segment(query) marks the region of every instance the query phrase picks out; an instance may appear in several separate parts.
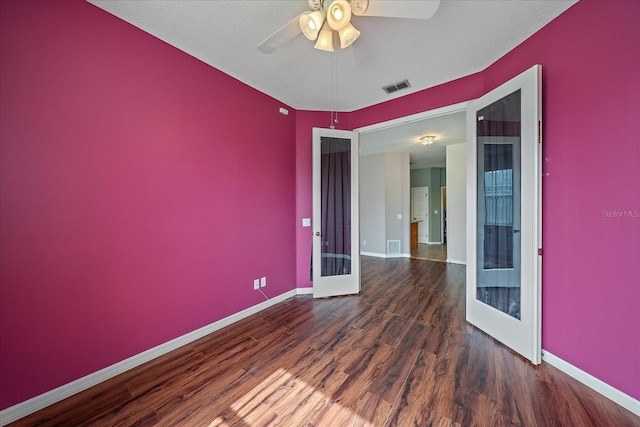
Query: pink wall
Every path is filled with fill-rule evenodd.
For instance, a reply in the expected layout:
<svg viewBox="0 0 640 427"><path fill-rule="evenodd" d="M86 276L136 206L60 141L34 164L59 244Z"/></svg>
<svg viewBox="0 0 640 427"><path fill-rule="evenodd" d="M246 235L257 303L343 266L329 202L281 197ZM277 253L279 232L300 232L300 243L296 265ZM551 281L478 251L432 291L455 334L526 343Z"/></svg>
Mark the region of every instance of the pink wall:
<svg viewBox="0 0 640 427"><path fill-rule="evenodd" d="M11 406L256 304L265 298L251 289L253 278L268 276L267 294L273 297L295 288L295 112L288 116L278 114L279 103L83 1L1 1L0 6L0 123L0 408Z"/></svg>
<svg viewBox="0 0 640 427"><path fill-rule="evenodd" d="M640 96L640 2L583 0L482 72L417 93L353 112L349 116L353 128L396 118L476 98L536 64L543 65L544 156L549 159L545 164L544 197L543 348L625 393L640 399L640 232L640 218L635 213L640 211ZM310 184L298 182L298 213L310 208ZM298 269L308 269L308 260L299 258ZM310 171L301 170L298 166L297 177L310 176ZM307 132L298 128L298 139Z"/></svg>

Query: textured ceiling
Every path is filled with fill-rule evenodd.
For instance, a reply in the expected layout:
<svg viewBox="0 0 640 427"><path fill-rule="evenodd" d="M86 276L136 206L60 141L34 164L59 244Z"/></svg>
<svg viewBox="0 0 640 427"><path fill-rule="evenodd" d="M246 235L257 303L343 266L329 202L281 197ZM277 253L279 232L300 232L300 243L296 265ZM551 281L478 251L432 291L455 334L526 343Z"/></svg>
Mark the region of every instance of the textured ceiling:
<svg viewBox="0 0 640 427"><path fill-rule="evenodd" d="M301 35L271 54L259 53L256 46L280 27L308 8L307 0L278 1L274 0L143 0L89 0L90 2L216 68L296 109L330 111L352 111L477 72L484 69L572 5L575 0L455 0L442 0L434 16L427 20L354 16L351 21L361 32L360 38L350 47L332 54L314 49L312 43ZM409 79L412 88L388 96L381 87Z"/></svg>

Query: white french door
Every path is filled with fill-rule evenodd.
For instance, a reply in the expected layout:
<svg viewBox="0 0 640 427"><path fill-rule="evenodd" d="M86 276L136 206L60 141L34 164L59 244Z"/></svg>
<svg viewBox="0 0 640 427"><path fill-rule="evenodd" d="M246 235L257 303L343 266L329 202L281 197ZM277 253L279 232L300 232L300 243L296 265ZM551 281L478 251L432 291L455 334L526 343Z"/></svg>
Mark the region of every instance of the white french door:
<svg viewBox="0 0 640 427"><path fill-rule="evenodd" d="M344 131L329 129L313 128L313 242L312 246L313 294L315 298L360 293L359 209L358 174L359 140L357 132Z"/></svg>
<svg viewBox="0 0 640 427"><path fill-rule="evenodd" d="M470 104L467 109L467 181L467 237L466 312L467 320L536 364L541 362L541 193L541 67L538 64Z"/></svg>

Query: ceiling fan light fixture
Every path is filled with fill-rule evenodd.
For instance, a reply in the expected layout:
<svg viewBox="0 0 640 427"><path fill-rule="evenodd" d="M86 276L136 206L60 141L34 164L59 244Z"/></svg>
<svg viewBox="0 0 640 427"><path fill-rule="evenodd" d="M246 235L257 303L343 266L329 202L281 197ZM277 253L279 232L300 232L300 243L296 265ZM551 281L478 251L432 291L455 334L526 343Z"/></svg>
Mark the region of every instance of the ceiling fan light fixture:
<svg viewBox="0 0 640 427"><path fill-rule="evenodd" d="M333 52L333 46L334 42L343 49L354 43L360 37L360 32L351 25L352 15L412 19L428 19L437 11L441 0L414 0L410 1L400 0L376 0L369 9L370 0L307 0L310 9L291 20L258 45L258 50L264 53L271 53L285 44L292 40L302 32L308 40L315 41L314 47L318 49ZM393 87L391 91L384 88L387 93L409 86L408 84L402 87ZM331 31L333 35L326 34L319 40L323 30Z"/></svg>
<svg viewBox="0 0 640 427"><path fill-rule="evenodd" d="M327 21L329 25L333 30L338 31L345 27L350 23L351 15L351 8L349 4L346 0L333 0L329 6L327 14Z"/></svg>
<svg viewBox="0 0 640 427"><path fill-rule="evenodd" d="M341 44L341 48L343 49L351 45L360 35L360 31L355 28L351 23L347 23L349 24L343 28L339 32L339 36Z"/></svg>
<svg viewBox="0 0 640 427"><path fill-rule="evenodd" d="M334 32L325 26L324 25L319 34L316 42L314 46L317 49L329 52L333 52L333 36Z"/></svg>
<svg viewBox="0 0 640 427"><path fill-rule="evenodd" d="M316 40L320 31L325 20L326 13L323 9L322 11L306 12L301 15L299 19L300 29L307 39L312 40Z"/></svg>

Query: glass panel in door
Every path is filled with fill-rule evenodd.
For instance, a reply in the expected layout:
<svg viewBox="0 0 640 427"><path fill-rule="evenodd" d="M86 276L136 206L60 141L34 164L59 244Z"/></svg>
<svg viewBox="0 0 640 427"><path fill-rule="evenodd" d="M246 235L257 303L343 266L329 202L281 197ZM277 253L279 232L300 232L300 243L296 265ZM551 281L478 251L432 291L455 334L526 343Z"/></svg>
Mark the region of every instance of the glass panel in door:
<svg viewBox="0 0 640 427"><path fill-rule="evenodd" d="M332 276L350 274L352 253L351 242L351 139L341 138L321 137L321 207L322 213L321 236L321 276Z"/></svg>
<svg viewBox="0 0 640 427"><path fill-rule="evenodd" d="M476 113L477 175L477 284L476 299L518 319L521 315L521 299L520 295L521 279L520 258L521 250L520 227L520 142L520 111L521 95L519 90L483 108Z"/></svg>

